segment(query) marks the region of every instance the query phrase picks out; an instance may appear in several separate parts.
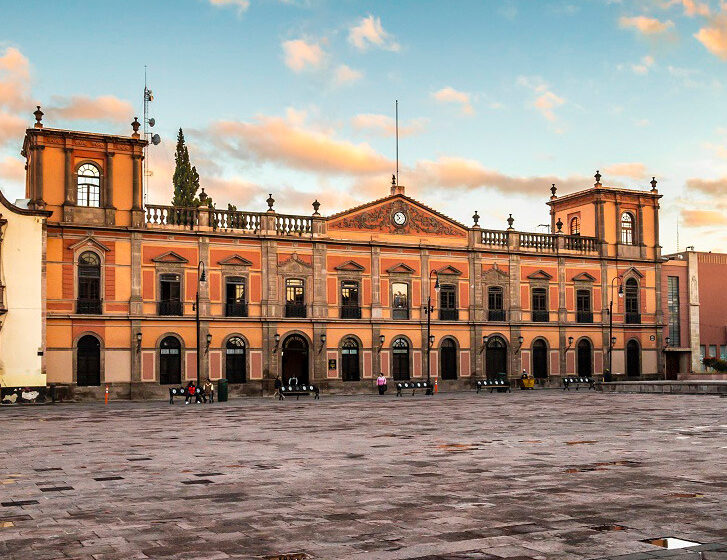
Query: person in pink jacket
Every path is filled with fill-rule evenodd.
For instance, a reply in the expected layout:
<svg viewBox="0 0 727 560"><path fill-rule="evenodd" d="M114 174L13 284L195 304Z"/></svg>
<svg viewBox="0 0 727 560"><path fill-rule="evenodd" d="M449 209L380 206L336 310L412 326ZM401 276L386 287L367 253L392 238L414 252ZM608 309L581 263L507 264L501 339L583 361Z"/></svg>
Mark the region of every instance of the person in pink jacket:
<svg viewBox="0 0 727 560"><path fill-rule="evenodd" d="M377 383L378 389L380 395L384 395L387 389L387 382L386 377L382 374L384 373L380 373L377 379Z"/></svg>

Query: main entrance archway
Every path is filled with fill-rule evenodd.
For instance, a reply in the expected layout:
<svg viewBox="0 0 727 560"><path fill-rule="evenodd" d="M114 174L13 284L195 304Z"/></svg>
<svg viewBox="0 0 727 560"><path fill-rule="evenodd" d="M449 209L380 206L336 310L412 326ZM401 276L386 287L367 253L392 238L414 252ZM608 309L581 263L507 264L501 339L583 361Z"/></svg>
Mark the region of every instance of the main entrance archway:
<svg viewBox="0 0 727 560"><path fill-rule="evenodd" d="M100 386L100 342L95 336L89 335L85 335L78 341L77 348L77 386Z"/></svg>
<svg viewBox="0 0 727 560"><path fill-rule="evenodd" d="M544 340L538 339L533 344L532 351L533 369L532 373L534 378L541 379L546 379L548 376L548 353L547 346Z"/></svg>
<svg viewBox="0 0 727 560"><path fill-rule="evenodd" d="M592 346L589 340L584 338L579 341L577 347L577 373L579 376L588 377L592 376L593 371L592 368Z"/></svg>
<svg viewBox="0 0 727 560"><path fill-rule="evenodd" d="M309 361L309 346L307 341L303 336L296 334L292 334L285 339L282 349L282 377L283 383L288 384L291 378L296 378L299 384L309 384L309 369L308 365Z"/></svg>
<svg viewBox="0 0 727 560"><path fill-rule="evenodd" d="M626 373L628 377L638 377L641 373L640 347L636 340L629 340L626 346Z"/></svg>
<svg viewBox="0 0 727 560"><path fill-rule="evenodd" d="M493 377L502 374L507 374L507 347L505 342L500 336L491 336L487 342L486 355L486 367L485 369L487 377Z"/></svg>

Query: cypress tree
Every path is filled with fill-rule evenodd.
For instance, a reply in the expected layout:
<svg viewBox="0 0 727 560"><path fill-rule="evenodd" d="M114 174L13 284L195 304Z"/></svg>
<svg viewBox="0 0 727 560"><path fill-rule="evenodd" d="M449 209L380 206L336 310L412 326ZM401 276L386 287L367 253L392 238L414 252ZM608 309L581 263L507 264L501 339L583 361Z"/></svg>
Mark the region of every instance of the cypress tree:
<svg viewBox="0 0 727 560"><path fill-rule="evenodd" d="M197 197L197 192L200 186L199 181L199 176L195 167L191 165L189 154L185 142L183 131L180 127L179 131L175 155L175 169L173 177L174 195L172 201L172 205L176 207L194 207L199 206L201 202Z"/></svg>

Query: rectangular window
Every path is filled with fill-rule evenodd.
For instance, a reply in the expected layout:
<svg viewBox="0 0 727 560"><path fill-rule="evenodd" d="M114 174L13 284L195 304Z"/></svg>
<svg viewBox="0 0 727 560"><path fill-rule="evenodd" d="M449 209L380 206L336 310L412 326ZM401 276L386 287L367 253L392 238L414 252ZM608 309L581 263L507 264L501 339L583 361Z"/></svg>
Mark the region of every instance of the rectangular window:
<svg viewBox="0 0 727 560"><path fill-rule="evenodd" d="M178 274L162 274L160 278L160 288L159 315L182 315L181 288L180 278Z"/></svg>
<svg viewBox="0 0 727 560"><path fill-rule="evenodd" d="M717 358L718 356L717 350L717 346L715 345L710 345L709 348L709 357L713 358Z"/></svg>
<svg viewBox="0 0 727 560"><path fill-rule="evenodd" d="M352 281L343 281L341 284L341 318L361 318L361 309L359 301L359 287L358 282Z"/></svg>
<svg viewBox="0 0 727 560"><path fill-rule="evenodd" d="M246 285L245 278L239 277L228 277L226 283L226 316L231 317L248 317L246 293Z"/></svg>
<svg viewBox="0 0 727 560"><path fill-rule="evenodd" d="M576 314L578 323L593 323L593 315L591 307L591 294L590 290L577 290L577 307Z"/></svg>
<svg viewBox="0 0 727 560"><path fill-rule="evenodd" d="M439 297L440 305L439 316L440 320L458 320L458 310L456 304L456 287L453 285L441 285Z"/></svg>
<svg viewBox="0 0 727 560"><path fill-rule="evenodd" d="M704 367L703 361L706 356L706 346L704 345L700 345L700 367L701 371L705 371L705 365Z"/></svg>
<svg viewBox="0 0 727 560"><path fill-rule="evenodd" d="M300 279L288 279L286 282L286 298L285 317L306 317L304 286L304 281Z"/></svg>
<svg viewBox="0 0 727 560"><path fill-rule="evenodd" d="M667 304L669 316L668 321L668 330L670 339L669 346L677 347L681 347L680 332L680 310L679 287L679 277L668 276Z"/></svg>
<svg viewBox="0 0 727 560"><path fill-rule="evenodd" d="M409 306L408 283L392 283L392 319L409 319Z"/></svg>
<svg viewBox="0 0 727 560"><path fill-rule="evenodd" d="M727 346L724 346L724 345L720 347L720 359L723 360L727 360Z"/></svg>
<svg viewBox="0 0 727 560"><path fill-rule="evenodd" d="M532 320L536 322L545 322L549 321L549 313L547 309L547 293L545 288L532 288Z"/></svg>
<svg viewBox="0 0 727 560"><path fill-rule="evenodd" d="M488 321L504 321L505 319L504 301L503 294L503 288L499 286L493 286L488 288Z"/></svg>

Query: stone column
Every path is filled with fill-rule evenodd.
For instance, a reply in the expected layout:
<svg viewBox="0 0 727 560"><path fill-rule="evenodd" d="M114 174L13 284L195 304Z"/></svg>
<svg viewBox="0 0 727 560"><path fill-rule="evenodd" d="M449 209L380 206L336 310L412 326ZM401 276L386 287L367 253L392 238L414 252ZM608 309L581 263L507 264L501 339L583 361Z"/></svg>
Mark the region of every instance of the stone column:
<svg viewBox="0 0 727 560"><path fill-rule="evenodd" d="M326 245L323 243L313 243L313 255L312 259L313 265L312 279L313 283L312 296L312 316L315 318L328 318L327 282Z"/></svg>
<svg viewBox="0 0 727 560"><path fill-rule="evenodd" d="M31 209L44 210L46 205L44 199L43 170L43 151L46 146L37 145L30 148L35 152L33 168L33 179L31 183L34 188L31 189L33 194L30 201L29 206Z"/></svg>
<svg viewBox="0 0 727 560"><path fill-rule="evenodd" d="M132 227L139 228L144 226L145 221L143 207L142 176L142 167L141 162L143 157L142 154L132 154L132 202L131 221Z"/></svg>
<svg viewBox="0 0 727 560"><path fill-rule="evenodd" d="M130 315L140 315L143 313L142 288L142 233L137 231L133 231L130 236L131 246L131 267L130 271L131 281L131 288L130 307L129 311Z"/></svg>
<svg viewBox="0 0 727 560"><path fill-rule="evenodd" d="M380 258L380 248L372 246L371 249L371 296L372 300L371 305L371 311L372 319L379 319L382 317L381 300Z"/></svg>
<svg viewBox="0 0 727 560"><path fill-rule="evenodd" d="M103 207L105 208L105 221L106 225L115 225L115 208L113 202L113 162L114 152L106 152L106 167L104 177Z"/></svg>
<svg viewBox="0 0 727 560"><path fill-rule="evenodd" d="M637 214L637 232L635 232L638 236L638 245L640 249L640 255L641 259L646 258L646 246L644 242L643 214L643 204L639 202Z"/></svg>
<svg viewBox="0 0 727 560"><path fill-rule="evenodd" d="M700 309L699 288L698 254L693 251L687 251L688 267L689 332L689 339L691 351L691 372L699 372L703 370L703 365L700 359L700 330L699 313Z"/></svg>
<svg viewBox="0 0 727 560"><path fill-rule="evenodd" d="M522 320L522 309L520 297L521 272L520 265L520 256L516 254L510 253L509 258L509 310L509 322L518 322Z"/></svg>

